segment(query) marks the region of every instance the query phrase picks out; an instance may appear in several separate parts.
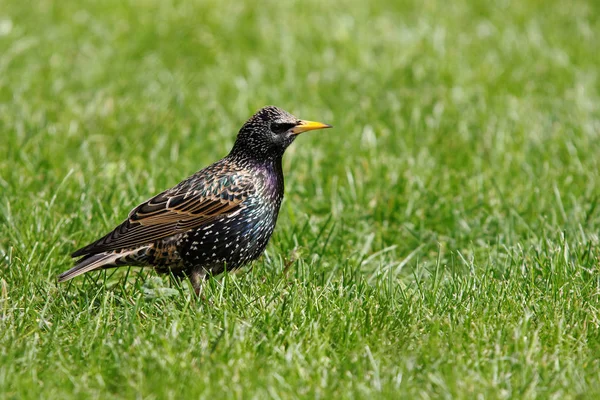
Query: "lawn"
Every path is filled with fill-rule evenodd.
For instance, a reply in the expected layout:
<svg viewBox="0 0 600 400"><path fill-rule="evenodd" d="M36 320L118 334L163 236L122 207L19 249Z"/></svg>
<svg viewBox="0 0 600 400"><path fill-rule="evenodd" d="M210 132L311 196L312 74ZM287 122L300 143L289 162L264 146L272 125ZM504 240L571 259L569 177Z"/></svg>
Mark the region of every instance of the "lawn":
<svg viewBox="0 0 600 400"><path fill-rule="evenodd" d="M244 2L237 0L25 1L7 0L0 6L0 399L141 398L147 399L212 398L415 398L534 398L579 399L600 397L600 50L600 1L417 1L361 0ZM276 230L265 255L246 270L207 281L204 300L193 301L188 283L180 285L149 270L129 269L93 273L59 285L55 276L73 265L69 254L121 223L133 206L227 154L241 125L257 108L273 103L302 118L330 123L336 128L302 135L285 155L286 194Z"/></svg>

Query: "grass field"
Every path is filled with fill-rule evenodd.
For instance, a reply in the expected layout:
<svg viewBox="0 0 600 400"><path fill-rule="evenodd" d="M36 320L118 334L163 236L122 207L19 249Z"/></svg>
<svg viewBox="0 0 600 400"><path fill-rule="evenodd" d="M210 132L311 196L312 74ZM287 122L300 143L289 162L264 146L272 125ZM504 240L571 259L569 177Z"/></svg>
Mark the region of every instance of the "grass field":
<svg viewBox="0 0 600 400"><path fill-rule="evenodd" d="M597 398L600 394L600 50L600 2L590 1L303 1L277 2L132 0L5 2L0 6L0 398L172 398L417 398ZM73 265L68 254L119 224L133 206L227 154L240 125L258 108L273 103L303 118L331 123L336 129L302 135L285 155L286 196L275 233L265 256L244 272L208 281L205 301L192 302L189 287L138 269L92 274L58 286L55 276Z"/></svg>

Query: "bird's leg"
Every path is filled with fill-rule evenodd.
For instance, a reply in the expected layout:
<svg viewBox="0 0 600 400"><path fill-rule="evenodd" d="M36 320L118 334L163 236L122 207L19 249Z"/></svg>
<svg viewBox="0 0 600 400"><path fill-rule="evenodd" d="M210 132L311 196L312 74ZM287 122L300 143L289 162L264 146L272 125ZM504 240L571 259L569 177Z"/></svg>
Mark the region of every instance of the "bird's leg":
<svg viewBox="0 0 600 400"><path fill-rule="evenodd" d="M205 270L199 266L195 266L191 268L189 275L189 279L192 286L197 297L201 297L200 296L202 289L202 285L203 279L206 274Z"/></svg>
<svg viewBox="0 0 600 400"><path fill-rule="evenodd" d="M299 257L299 250L298 248L294 248L291 255L288 259L284 259L284 263L283 274L287 276L291 265L295 263Z"/></svg>

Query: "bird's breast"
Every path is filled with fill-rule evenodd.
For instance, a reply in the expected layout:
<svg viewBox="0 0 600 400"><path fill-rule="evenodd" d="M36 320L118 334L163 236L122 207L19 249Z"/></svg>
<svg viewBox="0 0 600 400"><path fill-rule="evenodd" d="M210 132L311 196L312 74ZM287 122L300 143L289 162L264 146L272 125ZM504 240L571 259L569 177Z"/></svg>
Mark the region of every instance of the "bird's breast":
<svg viewBox="0 0 600 400"><path fill-rule="evenodd" d="M261 197L263 201L267 201L279 207L283 198L284 192L284 179L280 163L271 163L273 164L260 165L255 170L256 175L260 183L257 187L257 195Z"/></svg>

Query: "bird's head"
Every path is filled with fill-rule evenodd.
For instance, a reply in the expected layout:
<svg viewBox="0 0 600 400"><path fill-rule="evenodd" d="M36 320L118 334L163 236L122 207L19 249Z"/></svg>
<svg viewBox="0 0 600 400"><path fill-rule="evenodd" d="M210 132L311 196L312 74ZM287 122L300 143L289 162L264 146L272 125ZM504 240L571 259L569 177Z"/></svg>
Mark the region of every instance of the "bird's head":
<svg viewBox="0 0 600 400"><path fill-rule="evenodd" d="M303 120L299 119L282 109L272 106L266 106L258 111L243 125L238 134L236 141L232 150L232 155L249 157L257 160L274 159L282 157L285 150L295 139L300 133L312 130L330 128L331 126L323 123Z"/></svg>

